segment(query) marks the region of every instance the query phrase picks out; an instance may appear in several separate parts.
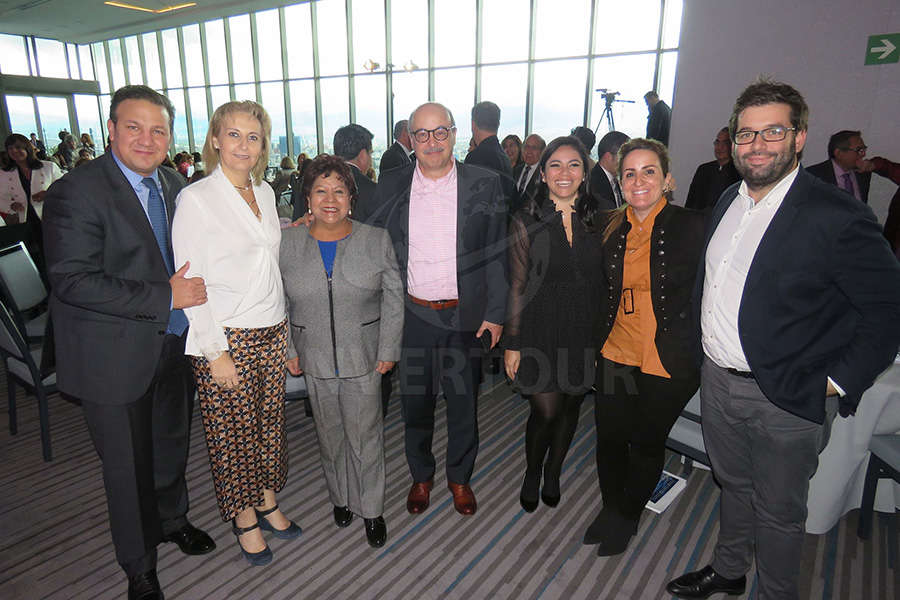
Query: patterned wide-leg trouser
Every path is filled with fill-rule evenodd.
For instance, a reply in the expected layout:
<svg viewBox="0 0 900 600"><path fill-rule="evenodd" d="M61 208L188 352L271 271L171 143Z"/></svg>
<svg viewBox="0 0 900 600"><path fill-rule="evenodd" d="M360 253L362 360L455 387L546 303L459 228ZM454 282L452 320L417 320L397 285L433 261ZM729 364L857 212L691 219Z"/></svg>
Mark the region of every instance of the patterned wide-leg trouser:
<svg viewBox="0 0 900 600"><path fill-rule="evenodd" d="M192 357L194 376L196 380L216 496L222 519L228 521L247 508L263 504L263 489L281 490L285 484L288 464L284 414L284 392L287 334L286 321L276 326L250 329L224 328L239 380L236 388L224 389L213 382L208 361L202 357Z"/></svg>

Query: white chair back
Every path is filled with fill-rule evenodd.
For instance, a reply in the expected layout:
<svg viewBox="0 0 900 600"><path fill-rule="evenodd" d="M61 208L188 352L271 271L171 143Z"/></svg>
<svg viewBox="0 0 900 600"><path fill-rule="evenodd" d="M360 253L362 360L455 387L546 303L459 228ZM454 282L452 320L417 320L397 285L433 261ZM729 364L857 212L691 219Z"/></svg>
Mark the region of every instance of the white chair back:
<svg viewBox="0 0 900 600"><path fill-rule="evenodd" d="M0 334L0 349L7 354L19 359L23 359L22 346L21 333L17 329L12 316L4 304L0 302Z"/></svg>
<svg viewBox="0 0 900 600"><path fill-rule="evenodd" d="M47 291L35 265L23 242L18 243L0 250L0 275L15 305L11 310L25 311L41 303L47 296Z"/></svg>

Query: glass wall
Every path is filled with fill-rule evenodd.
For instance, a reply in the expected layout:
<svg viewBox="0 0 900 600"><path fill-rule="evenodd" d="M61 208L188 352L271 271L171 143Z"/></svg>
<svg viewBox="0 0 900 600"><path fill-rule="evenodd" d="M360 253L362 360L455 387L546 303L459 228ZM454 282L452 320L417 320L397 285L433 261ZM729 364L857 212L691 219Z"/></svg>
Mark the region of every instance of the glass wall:
<svg viewBox="0 0 900 600"><path fill-rule="evenodd" d="M618 94L609 109L616 128L632 136L645 134L647 111L642 94L655 88L663 100L672 103L683 0L633 0L627 3L585 0L320 0L78 46L34 38L0 34L0 69L1 73L96 79L100 84L99 116L83 117L96 140L103 136L92 130L104 120L110 92L122 84L143 82L170 95L178 111L172 148L201 150L211 109L233 98L261 101L273 118L271 165L276 165L283 156L331 150L334 131L352 118L372 131L375 162L389 145L393 121L408 117L411 110L428 99L444 103L455 113L458 129L457 156L463 157L471 134L469 112L474 101L492 100L502 108L500 135L538 133L548 141L582 124L597 129L598 137L607 131L610 123L599 87ZM82 126L82 111L96 112L79 99L78 124Z"/></svg>

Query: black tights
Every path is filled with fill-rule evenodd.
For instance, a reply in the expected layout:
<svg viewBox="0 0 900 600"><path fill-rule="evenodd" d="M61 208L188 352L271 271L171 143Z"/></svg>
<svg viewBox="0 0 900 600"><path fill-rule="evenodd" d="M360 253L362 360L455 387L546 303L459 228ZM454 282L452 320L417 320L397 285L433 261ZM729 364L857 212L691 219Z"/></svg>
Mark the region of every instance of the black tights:
<svg viewBox="0 0 900 600"><path fill-rule="evenodd" d="M551 496L559 496L559 480L563 464L578 424L580 408L584 395L570 395L559 392L545 392L528 396L531 412L527 423L525 440L526 460L526 478L539 481L543 470L545 491Z"/></svg>

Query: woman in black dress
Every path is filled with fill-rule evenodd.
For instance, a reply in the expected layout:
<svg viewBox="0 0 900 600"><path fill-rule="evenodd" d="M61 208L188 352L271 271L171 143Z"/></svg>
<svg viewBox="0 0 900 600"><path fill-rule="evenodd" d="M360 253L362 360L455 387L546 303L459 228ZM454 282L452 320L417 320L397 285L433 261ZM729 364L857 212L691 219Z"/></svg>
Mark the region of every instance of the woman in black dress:
<svg viewBox="0 0 900 600"><path fill-rule="evenodd" d="M541 183L533 199L514 215L510 224L511 247L509 253L511 284L507 320L504 333L506 373L530 403L531 410L526 429L526 471L520 495L520 504L528 513L536 509L539 495L547 506L555 507L561 498L560 479L562 467L577 425L581 401L594 380L595 351L592 342L593 293L587 276L599 267L599 235L591 227L597 208L588 186L587 151L575 137L559 137L548 145L540 160Z"/></svg>

